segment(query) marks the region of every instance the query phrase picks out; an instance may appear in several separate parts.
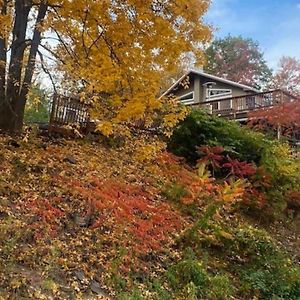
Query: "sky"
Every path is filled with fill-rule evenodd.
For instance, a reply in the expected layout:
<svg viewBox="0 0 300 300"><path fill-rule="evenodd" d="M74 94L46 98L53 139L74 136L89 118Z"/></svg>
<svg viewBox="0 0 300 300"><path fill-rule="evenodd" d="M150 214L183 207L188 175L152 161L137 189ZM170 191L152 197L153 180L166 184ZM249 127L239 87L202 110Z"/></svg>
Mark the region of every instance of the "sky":
<svg viewBox="0 0 300 300"><path fill-rule="evenodd" d="M205 17L206 22L212 25L216 28L215 37L223 37L229 34L233 36L240 35L247 38L252 38L260 44L261 50L264 52L268 65L275 70L279 60L283 55L295 57L300 60L300 0L212 0L212 4L208 12Z"/></svg>

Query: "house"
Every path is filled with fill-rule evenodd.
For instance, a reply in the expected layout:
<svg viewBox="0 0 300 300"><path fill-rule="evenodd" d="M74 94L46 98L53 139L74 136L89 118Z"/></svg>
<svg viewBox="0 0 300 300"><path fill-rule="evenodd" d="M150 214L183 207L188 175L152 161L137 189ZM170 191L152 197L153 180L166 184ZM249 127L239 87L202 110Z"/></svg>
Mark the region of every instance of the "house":
<svg viewBox="0 0 300 300"><path fill-rule="evenodd" d="M247 120L247 112L257 109L271 106L282 101L289 100L295 97L281 90L275 90L264 92L262 92L252 87L235 82L206 73L201 70L190 70L172 85L161 97L166 96L174 96L178 98L180 102L188 106L205 108L214 114L240 120Z"/></svg>
<svg viewBox="0 0 300 300"><path fill-rule="evenodd" d="M180 99L182 103L187 104L191 104L198 103L223 98L221 99L256 93L259 93L260 91L254 88L219 77L200 71L195 70L191 70L185 74L168 89L163 95L172 94L176 96Z"/></svg>

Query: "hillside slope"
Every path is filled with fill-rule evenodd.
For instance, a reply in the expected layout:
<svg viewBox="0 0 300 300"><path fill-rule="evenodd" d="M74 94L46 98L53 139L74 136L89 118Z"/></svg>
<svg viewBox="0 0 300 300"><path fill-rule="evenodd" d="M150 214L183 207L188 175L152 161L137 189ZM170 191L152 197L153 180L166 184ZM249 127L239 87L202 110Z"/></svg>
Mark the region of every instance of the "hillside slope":
<svg viewBox="0 0 300 300"><path fill-rule="evenodd" d="M283 224L267 228L269 233L261 227L252 225L258 222L244 216L239 206L243 191L242 183L225 184L207 176L201 176L173 155L163 152L153 161L146 163L136 159L130 147L115 148L87 140L76 141L33 136L26 140L17 141L0 135L0 299L203 299L271 299L274 295L286 299L300 299L300 271L294 259L293 246L300 245L296 237L287 245L283 244L287 230L295 231L295 223L290 221L290 229L285 229ZM285 255L286 246L290 252L289 256Z"/></svg>

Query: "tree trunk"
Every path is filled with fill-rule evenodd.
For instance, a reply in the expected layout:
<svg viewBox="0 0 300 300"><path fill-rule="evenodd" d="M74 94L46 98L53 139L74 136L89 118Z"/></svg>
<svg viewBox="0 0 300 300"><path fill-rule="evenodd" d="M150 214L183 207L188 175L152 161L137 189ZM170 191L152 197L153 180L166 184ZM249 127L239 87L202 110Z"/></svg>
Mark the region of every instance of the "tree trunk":
<svg viewBox="0 0 300 300"><path fill-rule="evenodd" d="M22 99L26 99L29 91L33 76L36 62L36 58L38 50L38 48L41 42L41 32L40 27L46 15L48 7L47 4L42 3L39 7L37 18L33 35L28 61L23 82L22 87L20 94L20 98Z"/></svg>
<svg viewBox="0 0 300 300"><path fill-rule="evenodd" d="M9 102L3 101L1 106L0 109L0 133L1 131L9 133L14 133L16 132L14 122L11 121L14 120L15 120L14 112L12 110L8 103Z"/></svg>
<svg viewBox="0 0 300 300"><path fill-rule="evenodd" d="M25 107L28 94L31 85L36 63L36 56L38 52L38 48L41 42L41 26L46 16L48 8L48 1L42 1L38 4L34 4L32 0L14 0L14 22L12 32L12 37L11 46L8 48L6 38L0 38L0 131L14 133L18 133L22 130ZM32 40L26 40L27 28L31 9L34 5L38 6L38 10L33 33ZM11 0L0 0L0 14L4 15L7 14L7 4ZM30 45L29 57L26 66L24 57L26 48ZM10 55L7 57L7 49L10 48Z"/></svg>
<svg viewBox="0 0 300 300"><path fill-rule="evenodd" d="M29 90L32 82L36 61L36 57L41 40L41 32L40 27L47 13L48 5L46 2L41 2L39 7L32 39L31 41L26 41L26 34L28 22L28 17L33 4L31 0L15 0L15 18L13 30L13 36L11 48L10 62L6 82L5 81L5 67L4 70L4 80L0 87L0 130L13 133L18 133L22 130L25 106ZM30 48L27 66L24 66L24 55L27 45L30 45ZM1 39L0 42L0 59L2 59L1 45ZM2 90L4 97L1 96L1 87L3 87ZM5 83L7 87L5 90Z"/></svg>
<svg viewBox="0 0 300 300"><path fill-rule="evenodd" d="M5 100L5 94L6 76L6 70L7 54L7 50L6 41L5 37L1 37L3 38L0 38L0 110ZM0 13L2 14L0 15L6 15L7 13L7 0L3 2L3 6Z"/></svg>
<svg viewBox="0 0 300 300"><path fill-rule="evenodd" d="M26 98L20 98L20 93L22 81L22 73L24 54L26 47L26 33L29 13L32 6L31 0L15 0L15 18L13 30L13 34L11 48L11 55L9 69L7 79L7 83L6 96L0 112L1 112L0 117L1 118L0 125L0 129L14 133L18 133L22 130L25 102L26 104Z"/></svg>

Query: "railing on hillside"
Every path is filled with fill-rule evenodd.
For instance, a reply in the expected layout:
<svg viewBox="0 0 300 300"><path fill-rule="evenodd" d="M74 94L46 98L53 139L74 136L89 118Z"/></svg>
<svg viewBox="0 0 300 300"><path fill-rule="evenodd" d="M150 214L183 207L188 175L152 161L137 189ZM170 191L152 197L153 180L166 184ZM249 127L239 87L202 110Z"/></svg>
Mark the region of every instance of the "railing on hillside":
<svg viewBox="0 0 300 300"><path fill-rule="evenodd" d="M86 103L82 102L79 97L69 97L61 95L55 94L53 98L52 108L50 118L50 127L56 127L71 124L76 124L82 127L87 126L90 120L89 107Z"/></svg>
<svg viewBox="0 0 300 300"><path fill-rule="evenodd" d="M252 94L234 97L220 99L207 101L201 103L197 103L191 104L189 106L197 108L197 107L206 108L213 114L222 116L226 117L237 118L241 115L247 113L251 111L273 106L277 104L289 101L299 100L298 98L284 91L278 89L270 91Z"/></svg>

